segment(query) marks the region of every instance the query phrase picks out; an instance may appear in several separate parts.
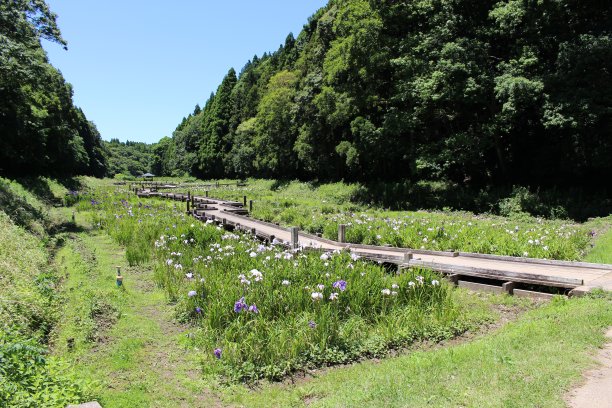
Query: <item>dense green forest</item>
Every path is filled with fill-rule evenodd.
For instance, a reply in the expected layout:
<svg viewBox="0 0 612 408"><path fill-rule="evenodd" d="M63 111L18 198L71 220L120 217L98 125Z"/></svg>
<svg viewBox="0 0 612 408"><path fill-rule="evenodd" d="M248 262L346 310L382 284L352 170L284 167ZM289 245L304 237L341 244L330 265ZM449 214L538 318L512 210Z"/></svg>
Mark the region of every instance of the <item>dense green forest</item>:
<svg viewBox="0 0 612 408"><path fill-rule="evenodd" d="M0 4L0 171L7 174L50 174L135 175L148 171L161 175L190 175L204 178L241 177L292 178L325 180L392 181L443 180L474 187L525 185L549 187L596 187L601 191L601 180L612 177L612 54L611 11L606 1L577 2L573 0L546 1L386 0L332 0L310 18L297 38L290 34L278 50L249 60L239 73L231 68L213 95L180 122L173 135L153 144L102 142L94 124L72 103L72 88L49 62L41 45L42 38L65 46L54 15L43 1L17 0Z"/></svg>
<svg viewBox="0 0 612 408"><path fill-rule="evenodd" d="M0 2L0 173L10 175L31 175L48 174L61 175L86 174L100 177L106 175L106 160L100 136L94 124L87 119L82 111L73 105L71 85L66 82L60 72L50 64L41 45L42 38L66 47L66 42L62 37L56 23L56 15L50 11L46 3L40 0L12 0Z"/></svg>
<svg viewBox="0 0 612 408"><path fill-rule="evenodd" d="M149 144L138 142L126 141L125 143L121 142L117 139L111 139L110 143L104 140L103 144L108 158L108 166L107 175L111 177L115 177L119 175L128 176L137 176L151 171L151 167L153 163L153 146Z"/></svg>
<svg viewBox="0 0 612 408"><path fill-rule="evenodd" d="M296 39L291 34L276 52L251 59L238 74L232 68L201 110L199 106L180 123L171 139L165 139L155 146L156 170L163 174L188 174L204 178L251 176L281 178L367 180L447 180L474 186L493 185L585 186L612 177L612 31L611 10L607 1L580 2L573 0L544 1L394 0L332 0L310 18Z"/></svg>

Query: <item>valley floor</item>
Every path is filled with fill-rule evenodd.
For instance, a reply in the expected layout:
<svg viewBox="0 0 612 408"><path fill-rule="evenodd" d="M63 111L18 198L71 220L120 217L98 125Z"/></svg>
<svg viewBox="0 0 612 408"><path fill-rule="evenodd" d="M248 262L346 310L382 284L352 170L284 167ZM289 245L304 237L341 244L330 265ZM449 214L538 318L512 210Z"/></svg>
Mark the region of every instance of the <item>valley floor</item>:
<svg viewBox="0 0 612 408"><path fill-rule="evenodd" d="M176 305L168 301L165 291L154 284L152 264L128 267L125 250L105 232L97 229L88 211L76 212L76 225L70 223L74 208L45 205L14 182L8 188L5 182L0 197L3 231L0 240L0 301L26 302L29 307L9 309L2 303L0 311L9 310L11 319L17 320L17 313L45 335L32 334L31 341L49 348L54 359L68 362L67 375L73 370L81 383L88 384L86 393L69 395L65 399L73 401L95 398L105 407L355 407L559 407L570 403L570 394L593 377L600 367L594 358L609 340L604 335L612 326L612 296L610 292L596 291L583 298L556 297L545 303L499 295L477 294L454 288L464 306L483 315L484 325L457 338L441 343L419 343L407 349L391 351L386 358L364 360L357 363L298 373L279 382L262 381L249 385L224 383L221 379L207 375L201 357L204 352L194 340L200 329L176 321ZM612 231L602 231L593 249L584 260L612 264ZM50 194L59 200L66 191L52 182ZM125 283L119 288L115 284L116 266L120 266ZM0 381L0 403L12 392ZM34 392L62 393L46 383ZM65 384L69 381L56 371L55 376ZM12 345L0 336L0 347ZM43 377L51 371L39 367ZM36 395L37 402L49 397ZM12 405L7 406L46 406L42 405Z"/></svg>
<svg viewBox="0 0 612 408"><path fill-rule="evenodd" d="M80 214L77 220L83 231L75 233L56 257L60 269L66 272L64 287L66 296L64 324L57 329L55 353L71 360L83 377L96 383L102 406L106 407L289 406L477 406L556 407L562 405L565 392L579 380L581 371L593 366L591 355L605 343L604 329L612 325L612 300L609 295L600 294L599 298L565 299L559 298L548 304L537 305L517 304L514 298L481 296L498 310L510 310L510 322L498 325L473 337L433 347L418 347L383 360L369 360L352 365L319 370L278 383L263 382L254 387L220 385L215 381L202 378L197 349L188 341L190 329L174 322L172 306L166 300L162 291L153 285L151 268L147 266L123 268L124 284L122 290L115 287L115 265L125 265L124 251L105 234L94 230ZM84 331L77 325L81 318L70 314L82 308L88 293L95 293L99 303L115 311L115 318L98 314L92 336L95 342L77 339ZM66 346L68 337L76 339L70 352Z"/></svg>

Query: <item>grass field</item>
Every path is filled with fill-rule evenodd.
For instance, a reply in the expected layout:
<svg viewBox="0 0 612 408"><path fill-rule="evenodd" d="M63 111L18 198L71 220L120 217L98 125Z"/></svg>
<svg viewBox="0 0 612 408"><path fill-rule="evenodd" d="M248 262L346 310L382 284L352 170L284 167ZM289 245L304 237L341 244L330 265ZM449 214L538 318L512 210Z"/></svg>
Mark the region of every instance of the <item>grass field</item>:
<svg viewBox="0 0 612 408"><path fill-rule="evenodd" d="M555 298L552 302L540 304L505 296L476 295L444 284L431 285L438 278L424 270L422 292L410 292L409 282L419 283L416 275L398 276L345 255L298 254L289 260L281 249L261 247L246 236L233 238L209 225L197 225L182 216L182 208L171 202L137 201L109 182L84 178L87 199L77 203L76 226L69 223L73 209L50 207L70 189L51 180L26 184L4 181L5 201L24 211L10 211L0 219L4 235L0 238L2 287L0 297L23 300L33 307L12 309L0 301L0 312L21 320L19 331L3 327L0 348L11 351L14 344L30 344L33 377L11 378L0 398L9 398L8 384L21 386L42 376L47 379L19 397L33 401L49 398L48 406L64 406L67 401L99 400L104 407L251 406L467 406L562 407L564 394L593 363L590 357L604 342L603 329L612 325L612 297L604 293L581 299ZM489 225L506 222L527 230L537 227L575 229L575 235L586 234L586 240L571 241L564 253L594 262L612 263L612 237L608 219L597 219L581 225L556 221L469 215L465 213L396 213L365 207L354 208L347 193L351 186L329 186L338 193L337 202L318 203L327 186L307 190L297 182L271 190L260 182L254 184L275 204L283 193L297 196L321 217L343 216L343 212L372 214L373 224L394 218L427 216L431 225L448 225L454 217L478 231L489 229L504 234ZM115 285L115 265L121 265L125 284L121 289ZM36 354L44 356L47 345L53 353L42 365ZM307 359L290 359L293 346L297 356L307 349ZM244 191L228 189L226 198L238 198ZM300 206L278 206L279 213ZM235 307L243 295L246 309ZM39 402L12 406L46 406ZM282 381L255 380L264 376ZM248 308L256 304L258 314Z"/></svg>

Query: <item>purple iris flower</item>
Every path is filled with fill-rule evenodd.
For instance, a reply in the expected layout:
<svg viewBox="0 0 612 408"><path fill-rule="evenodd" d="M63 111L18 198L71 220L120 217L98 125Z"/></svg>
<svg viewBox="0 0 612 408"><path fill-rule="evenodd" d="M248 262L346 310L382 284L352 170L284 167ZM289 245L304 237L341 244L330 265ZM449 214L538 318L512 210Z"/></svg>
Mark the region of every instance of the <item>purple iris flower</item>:
<svg viewBox="0 0 612 408"><path fill-rule="evenodd" d="M313 321L311 321L313 320L309 321L308 326L309 324L309 327L313 329L316 328L317 324Z"/></svg>
<svg viewBox="0 0 612 408"><path fill-rule="evenodd" d="M256 314L260 312L259 311L256 305L254 304L248 307L248 311Z"/></svg>
<svg viewBox="0 0 612 408"><path fill-rule="evenodd" d="M188 292L188 297L193 297L197 295L197 292L194 290L192 290Z"/></svg>
<svg viewBox="0 0 612 408"><path fill-rule="evenodd" d="M346 290L347 282L344 280L341 280L334 282L332 286L335 288L339 289L340 291L344 291Z"/></svg>
<svg viewBox="0 0 612 408"><path fill-rule="evenodd" d="M234 312L238 313L243 311L247 309L247 306L245 302L245 298L243 297L236 301L234 307Z"/></svg>
<svg viewBox="0 0 612 408"><path fill-rule="evenodd" d="M222 350L220 348L216 348L214 351L214 354L217 359L220 359L222 355Z"/></svg>
<svg viewBox="0 0 612 408"><path fill-rule="evenodd" d="M200 314L202 313L202 309L200 307L196 307L195 309L196 313Z"/></svg>

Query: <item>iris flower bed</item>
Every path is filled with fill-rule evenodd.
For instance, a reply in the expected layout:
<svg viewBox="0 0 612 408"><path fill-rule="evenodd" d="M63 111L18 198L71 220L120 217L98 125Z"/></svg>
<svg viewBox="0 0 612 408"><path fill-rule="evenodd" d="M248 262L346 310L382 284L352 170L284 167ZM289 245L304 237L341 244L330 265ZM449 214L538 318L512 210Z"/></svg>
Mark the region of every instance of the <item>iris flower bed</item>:
<svg viewBox="0 0 612 408"><path fill-rule="evenodd" d="M430 250L454 250L479 253L562 260L580 260L585 254L591 238L590 232L587 228L573 224L535 219L527 221L507 219L500 217L488 218L457 214L453 215L417 212L409 214L402 214L391 217L365 213L357 214L340 214L327 217L324 229L324 235L330 238L337 236L338 224L347 224L347 241L374 245L389 244L394 246Z"/></svg>
<svg viewBox="0 0 612 408"><path fill-rule="evenodd" d="M249 234L228 232L211 223L202 223L184 215L181 206L167 201L122 197L115 194L99 195L94 198L95 203L82 202L94 211L94 222L127 248L128 259L134 264L153 260L156 283L165 289L169 300L177 302L176 309L179 317L194 326L190 341L202 352L202 367L206 374L220 376L230 381L252 381L260 378L279 379L293 371L353 361L363 358L386 355L390 349L402 347L421 339L439 340L457 335L475 324L480 318L461 309L455 291L435 273L427 270L407 270L400 273L360 259L350 252L329 252L290 250L279 244L264 245Z"/></svg>
<svg viewBox="0 0 612 408"><path fill-rule="evenodd" d="M312 233L320 233L326 238L337 239L338 224L347 224L346 241L352 243L378 245L389 245L408 248L445 251L449 250L524 257L565 260L580 260L585 256L593 240L594 232L589 226L560 220L549 220L527 216L511 218L489 215L475 215L467 212L392 211L374 210L350 203L350 187L337 183L332 185L340 190L334 194L325 189L326 197L317 197L318 190L313 191L304 186L304 192L291 187L289 191L278 192L250 191L248 187L230 187L215 189L209 193L213 196L241 201L244 194L257 198L253 208L253 217L270 222L277 222L286 226L295 226ZM203 194L196 188L195 193Z"/></svg>

